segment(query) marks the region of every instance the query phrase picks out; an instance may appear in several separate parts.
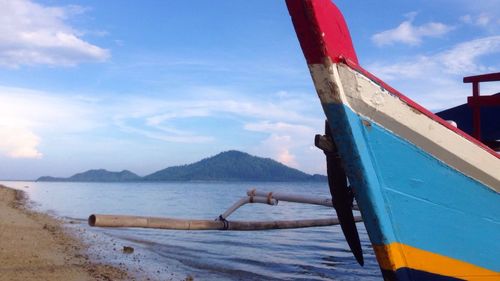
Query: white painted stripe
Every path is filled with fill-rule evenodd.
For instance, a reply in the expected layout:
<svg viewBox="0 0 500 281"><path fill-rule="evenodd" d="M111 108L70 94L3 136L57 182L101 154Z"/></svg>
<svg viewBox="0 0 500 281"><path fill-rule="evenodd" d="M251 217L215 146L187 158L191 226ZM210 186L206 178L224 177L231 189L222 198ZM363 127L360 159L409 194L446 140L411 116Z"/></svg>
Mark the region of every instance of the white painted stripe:
<svg viewBox="0 0 500 281"><path fill-rule="evenodd" d="M311 64L309 68L318 94L323 104L334 103L346 105L358 114L375 122L426 151L438 159L466 175L471 177L499 192L500 188L500 160L489 152L410 106L397 96L392 94L360 73L341 63L333 64L328 62L324 64Z"/></svg>

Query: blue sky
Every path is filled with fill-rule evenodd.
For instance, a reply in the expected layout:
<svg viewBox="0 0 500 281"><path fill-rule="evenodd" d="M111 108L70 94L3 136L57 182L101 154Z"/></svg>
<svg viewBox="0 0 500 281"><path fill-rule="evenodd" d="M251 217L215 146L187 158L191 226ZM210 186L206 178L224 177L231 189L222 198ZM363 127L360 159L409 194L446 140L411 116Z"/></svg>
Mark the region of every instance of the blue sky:
<svg viewBox="0 0 500 281"><path fill-rule="evenodd" d="M236 149L277 160L310 173L324 173L324 155L312 146L314 134L323 130L323 114L284 3L280 0L152 1L112 1L0 0L0 158L0 179L33 179L43 175L66 176L91 168L105 168L111 170L129 169L143 176L168 166L189 163L225 150ZM500 71L500 1L494 0L351 1L338 0L337 4L346 17L361 64L367 69L418 102L434 111L463 103L470 92L470 85L461 84L461 76ZM499 85L491 84L481 88L487 93L498 92Z"/></svg>

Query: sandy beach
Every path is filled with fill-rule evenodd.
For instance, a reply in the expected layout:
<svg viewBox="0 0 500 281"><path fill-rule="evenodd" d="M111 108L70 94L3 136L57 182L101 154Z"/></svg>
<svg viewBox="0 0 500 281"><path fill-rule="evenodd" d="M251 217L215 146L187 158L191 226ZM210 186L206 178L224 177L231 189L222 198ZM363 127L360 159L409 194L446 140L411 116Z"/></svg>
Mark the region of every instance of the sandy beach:
<svg viewBox="0 0 500 281"><path fill-rule="evenodd" d="M85 253L86 246L73 235L64 229L61 222L45 214L33 212L26 207L27 200L23 192L0 185L0 280L130 280L129 276L122 270L111 266L93 262Z"/></svg>

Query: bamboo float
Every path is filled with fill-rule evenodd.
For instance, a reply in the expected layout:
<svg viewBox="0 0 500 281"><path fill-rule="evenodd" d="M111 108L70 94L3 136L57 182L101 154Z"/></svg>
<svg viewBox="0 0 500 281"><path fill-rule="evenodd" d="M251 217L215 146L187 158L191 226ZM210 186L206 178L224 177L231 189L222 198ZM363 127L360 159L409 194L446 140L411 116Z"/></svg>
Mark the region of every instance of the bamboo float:
<svg viewBox="0 0 500 281"><path fill-rule="evenodd" d="M226 220L229 216L239 208L246 204L253 203L258 203L272 205L277 205L279 201L285 201L299 203L318 205L333 208L332 199L325 197L319 197L305 196L296 194L265 192L254 189L247 191L247 196L239 200L214 220L202 220L182 219L136 216L93 214L89 216L88 222L90 226L105 227L130 227L183 230L238 230L243 231L258 230L281 229L299 228L329 226L339 224L338 218L327 218L295 220L255 221L230 221ZM354 217L357 223L363 220L359 215Z"/></svg>
<svg viewBox="0 0 500 281"><path fill-rule="evenodd" d="M274 221L237 221L215 220L201 220L177 219L153 217L114 215L108 215L94 214L89 217L89 225L103 227L128 227L149 228L162 229L185 230L234 230L245 231L258 230L283 229L313 227L317 227L335 225L339 224L338 218L315 219L284 221L280 220ZM358 216L354 218L358 222L363 220Z"/></svg>
<svg viewBox="0 0 500 281"><path fill-rule="evenodd" d="M247 195L250 197L256 196L259 197L265 197L269 199L267 200L274 199L277 201L284 201L298 203L310 204L324 206L329 207L333 207L332 199L327 197L311 196L302 195L298 194L286 193L274 192L270 192L260 191L255 189L247 190ZM353 209L359 211L357 204L353 204Z"/></svg>

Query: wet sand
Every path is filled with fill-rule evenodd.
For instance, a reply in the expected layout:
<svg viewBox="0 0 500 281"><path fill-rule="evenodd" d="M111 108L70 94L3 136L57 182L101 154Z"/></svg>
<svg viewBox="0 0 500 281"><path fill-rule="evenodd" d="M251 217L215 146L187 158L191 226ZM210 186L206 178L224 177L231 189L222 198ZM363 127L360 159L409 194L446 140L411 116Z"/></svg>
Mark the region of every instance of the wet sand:
<svg viewBox="0 0 500 281"><path fill-rule="evenodd" d="M26 207L27 200L23 192L0 185L0 280L113 280L127 280L132 279L124 271L114 267L94 262L85 254L86 246L73 235L63 228L61 222L45 214L33 212Z"/></svg>

